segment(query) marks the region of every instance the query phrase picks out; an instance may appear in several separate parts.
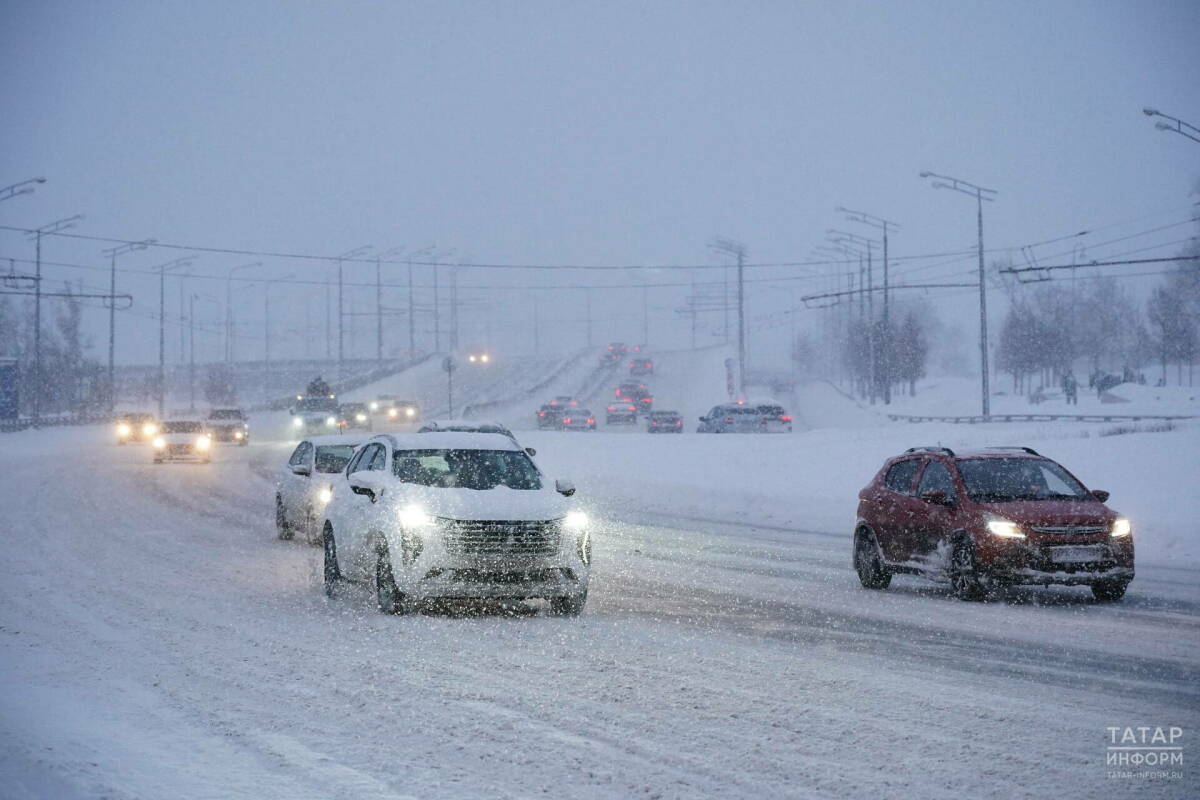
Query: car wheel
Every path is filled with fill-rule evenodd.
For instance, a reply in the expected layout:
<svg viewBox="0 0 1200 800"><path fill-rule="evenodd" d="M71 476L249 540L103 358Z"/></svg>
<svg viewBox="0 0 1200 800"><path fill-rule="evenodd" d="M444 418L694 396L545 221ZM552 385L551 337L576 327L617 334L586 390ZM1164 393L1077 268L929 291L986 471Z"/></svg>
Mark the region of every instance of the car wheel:
<svg viewBox="0 0 1200 800"><path fill-rule="evenodd" d="M337 558L336 545L331 527L327 523L323 535L323 580L324 590L327 597L334 597L337 591L337 587L341 577Z"/></svg>
<svg viewBox="0 0 1200 800"><path fill-rule="evenodd" d="M239 441L239 446L244 447L248 445L248 439L244 437Z"/></svg>
<svg viewBox="0 0 1200 800"><path fill-rule="evenodd" d="M277 533L277 537L282 540L289 540L293 538L294 532L286 517L286 514L281 495L277 494L275 508L275 518Z"/></svg>
<svg viewBox="0 0 1200 800"><path fill-rule="evenodd" d="M973 546L969 541L964 539L955 543L951 558L951 582L954 593L957 598L964 601L975 601L983 599L987 593L987 585L977 567Z"/></svg>
<svg viewBox="0 0 1200 800"><path fill-rule="evenodd" d="M1091 584L1091 590L1096 600L1100 602L1113 602L1121 600L1125 594L1129 584L1128 580L1104 580Z"/></svg>
<svg viewBox="0 0 1200 800"><path fill-rule="evenodd" d="M387 614L408 614L415 610L415 605L407 595L400 591L396 583L388 550L385 544L381 544L378 549L377 554L375 576L375 586L377 605L381 612Z"/></svg>
<svg viewBox="0 0 1200 800"><path fill-rule="evenodd" d="M587 600L587 592L586 590L580 594L571 596L554 597L549 599L549 606L551 614L558 616L579 616L582 612Z"/></svg>
<svg viewBox="0 0 1200 800"><path fill-rule="evenodd" d="M854 565L862 586L869 589L886 589L890 584L892 575L885 565L873 534L865 530L859 532L855 538Z"/></svg>

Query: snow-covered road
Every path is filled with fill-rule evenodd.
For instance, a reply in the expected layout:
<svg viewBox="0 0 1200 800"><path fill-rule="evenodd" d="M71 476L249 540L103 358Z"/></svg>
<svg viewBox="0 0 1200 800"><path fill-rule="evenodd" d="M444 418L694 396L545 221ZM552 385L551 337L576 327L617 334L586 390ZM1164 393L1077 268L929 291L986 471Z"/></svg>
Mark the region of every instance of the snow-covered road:
<svg viewBox="0 0 1200 800"><path fill-rule="evenodd" d="M145 449L113 447L103 428L34 432L1 449L7 577L0 584L0 758L4 797L212 798L559 797L894 797L1195 796L1197 784L1189 750L1183 780L1110 779L1104 760L1109 726L1180 725L1192 746L1200 715L1200 573L1191 567L1141 566L1126 603L1100 606L1079 590L1017 590L989 604L961 604L936 586L901 577L884 593L860 590L850 567L846 531L737 525L590 498L606 519L597 537L590 605L578 620L535 614L384 617L361 591L327 601L319 587L319 550L273 537L271 476L289 448L280 442L222 449L212 465L151 465ZM626 436L545 436L537 448L583 448L598 460Z"/></svg>

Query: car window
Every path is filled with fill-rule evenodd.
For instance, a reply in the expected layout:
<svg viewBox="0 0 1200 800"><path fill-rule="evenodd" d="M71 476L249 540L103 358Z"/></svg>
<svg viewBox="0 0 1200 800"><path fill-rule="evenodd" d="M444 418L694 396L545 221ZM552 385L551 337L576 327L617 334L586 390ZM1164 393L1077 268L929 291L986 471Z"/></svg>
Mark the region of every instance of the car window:
<svg viewBox="0 0 1200 800"><path fill-rule="evenodd" d="M992 458L959 459L958 467L970 499L980 502L1005 502L1021 500L1052 500L1056 499L1089 500L1094 499L1090 493L1055 462L1044 459L1024 458Z"/></svg>
<svg viewBox="0 0 1200 800"><path fill-rule="evenodd" d="M288 460L288 465L300 465L304 463L305 446L309 443L305 442L301 442L295 449Z"/></svg>
<svg viewBox="0 0 1200 800"><path fill-rule="evenodd" d="M359 471L362 469L361 465L366 454L371 451L372 446L368 445L357 452L351 459L346 468L346 474L349 475Z"/></svg>
<svg viewBox="0 0 1200 800"><path fill-rule="evenodd" d="M402 482L438 488L460 488L480 490L489 490L501 487L519 490L536 490L542 488L540 474L524 451L454 449L448 450L397 450L393 457L393 472Z"/></svg>
<svg viewBox="0 0 1200 800"><path fill-rule="evenodd" d="M902 494L912 494L913 484L919 461L915 459L908 459L894 464L888 471L884 482L888 488Z"/></svg>
<svg viewBox="0 0 1200 800"><path fill-rule="evenodd" d="M315 468L318 472L330 474L341 472L352 458L355 449L354 445L323 445L316 448L315 463Z"/></svg>
<svg viewBox="0 0 1200 800"><path fill-rule="evenodd" d="M386 458L386 451L384 447L380 445L375 445L374 453L371 455L369 464L367 463L366 469L373 471L380 471L384 469ZM366 463L366 459L364 456L364 463Z"/></svg>
<svg viewBox="0 0 1200 800"><path fill-rule="evenodd" d="M203 423L190 421L174 421L172 422L164 422L161 427L162 433L201 433L204 429Z"/></svg>
<svg viewBox="0 0 1200 800"><path fill-rule="evenodd" d="M953 478L945 465L938 461L931 460L927 464L921 476L917 491L918 497L929 491L942 491L950 499L956 499L956 493Z"/></svg>

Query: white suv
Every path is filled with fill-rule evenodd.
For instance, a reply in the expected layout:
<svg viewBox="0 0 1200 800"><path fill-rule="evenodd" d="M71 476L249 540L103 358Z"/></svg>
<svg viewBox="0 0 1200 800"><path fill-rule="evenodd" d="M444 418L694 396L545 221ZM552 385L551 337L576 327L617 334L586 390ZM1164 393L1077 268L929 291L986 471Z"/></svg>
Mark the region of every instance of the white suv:
<svg viewBox="0 0 1200 800"><path fill-rule="evenodd" d="M566 500L576 492L571 482L559 480L549 487L529 455L508 437L496 433L432 433L375 436L358 450L346 468L346 480L335 484L323 523L324 577L327 593L333 594L340 578L372 583L381 612L407 614L429 599L480 598L515 600L546 598L553 614L578 615L586 603L591 559L591 544L587 517Z"/></svg>
<svg viewBox="0 0 1200 800"><path fill-rule="evenodd" d="M344 469L365 437L349 435L312 436L300 442L292 453L276 484L275 510L277 535L282 540L292 539L297 532L302 533L310 545L320 542L321 524L324 519L323 508L332 495L331 484L344 481Z"/></svg>

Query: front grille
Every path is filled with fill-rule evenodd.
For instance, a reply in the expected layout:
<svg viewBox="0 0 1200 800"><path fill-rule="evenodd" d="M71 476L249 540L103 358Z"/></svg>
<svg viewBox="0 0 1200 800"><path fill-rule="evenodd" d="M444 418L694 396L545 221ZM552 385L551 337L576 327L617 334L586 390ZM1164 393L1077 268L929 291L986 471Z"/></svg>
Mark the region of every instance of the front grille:
<svg viewBox="0 0 1200 800"><path fill-rule="evenodd" d="M182 453L190 453L193 449L193 445L189 444L169 444L168 447L169 452L177 454Z"/></svg>
<svg viewBox="0 0 1200 800"><path fill-rule="evenodd" d="M456 521L446 522L445 546L448 552L455 555L512 556L527 556L550 555L558 551L561 536L560 523L556 521Z"/></svg>
<svg viewBox="0 0 1200 800"><path fill-rule="evenodd" d="M1104 526L1087 525L1085 526L1081 525L1075 526L1067 525L1065 526L1032 526L1032 530L1038 533L1057 536L1092 536L1106 533L1109 529Z"/></svg>

